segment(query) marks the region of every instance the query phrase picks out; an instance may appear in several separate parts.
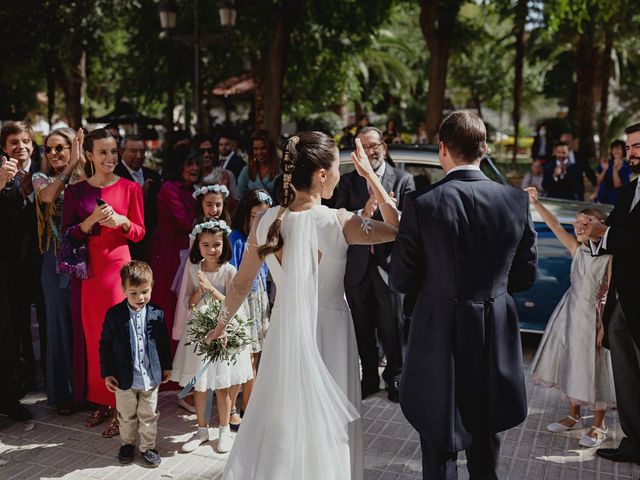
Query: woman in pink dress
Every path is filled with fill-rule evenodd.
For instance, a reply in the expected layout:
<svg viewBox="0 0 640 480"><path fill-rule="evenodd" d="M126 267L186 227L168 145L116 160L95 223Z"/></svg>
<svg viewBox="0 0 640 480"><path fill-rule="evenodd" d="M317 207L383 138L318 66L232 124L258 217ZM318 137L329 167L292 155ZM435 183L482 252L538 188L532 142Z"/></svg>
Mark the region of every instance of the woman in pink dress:
<svg viewBox="0 0 640 480"><path fill-rule="evenodd" d="M88 256L89 278L81 281L80 306L86 349L87 400L99 407L86 421L84 426L91 427L98 425L107 418L109 407L115 407L115 396L106 389L101 374L99 356L99 343L106 310L124 299L119 274L121 267L131 260L128 241L139 242L145 235L142 191L139 184L119 177L113 172L118 160L116 141L107 129L97 129L87 135L84 146L90 178L68 188L64 196L62 222L63 229L72 240L79 243L86 242ZM102 435L110 437L118 434L118 423L115 417Z"/></svg>
<svg viewBox="0 0 640 480"><path fill-rule="evenodd" d="M171 289L177 270L180 264L180 251L189 248L189 234L192 230L195 217L194 185L199 181L201 173L200 161L202 157L186 148L179 148L173 153L174 157L170 163L174 174L172 179L165 182L160 189L157 199L158 222L151 239L150 254L150 262L154 275L154 286L151 300L163 309L169 335L172 331L175 310L177 299L176 295ZM171 340L171 352L174 354L177 347L177 341Z"/></svg>

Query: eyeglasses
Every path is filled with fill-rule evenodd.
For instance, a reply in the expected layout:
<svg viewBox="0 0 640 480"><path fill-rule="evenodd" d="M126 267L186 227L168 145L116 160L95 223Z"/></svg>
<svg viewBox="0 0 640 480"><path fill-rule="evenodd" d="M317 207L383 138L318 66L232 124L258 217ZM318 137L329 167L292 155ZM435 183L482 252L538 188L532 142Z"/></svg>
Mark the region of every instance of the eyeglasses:
<svg viewBox="0 0 640 480"><path fill-rule="evenodd" d="M50 154L54 149L56 153L62 153L64 150L72 148L71 147L67 145L57 144L59 145L51 146L46 146L45 145L44 150L46 154Z"/></svg>
<svg viewBox="0 0 640 480"><path fill-rule="evenodd" d="M373 143L369 144L363 144L362 146L365 151L372 151L377 149L383 145L383 143Z"/></svg>
<svg viewBox="0 0 640 480"><path fill-rule="evenodd" d="M216 151L215 148L211 147L209 148L198 148L199 153L203 155L206 153L211 154L215 154Z"/></svg>

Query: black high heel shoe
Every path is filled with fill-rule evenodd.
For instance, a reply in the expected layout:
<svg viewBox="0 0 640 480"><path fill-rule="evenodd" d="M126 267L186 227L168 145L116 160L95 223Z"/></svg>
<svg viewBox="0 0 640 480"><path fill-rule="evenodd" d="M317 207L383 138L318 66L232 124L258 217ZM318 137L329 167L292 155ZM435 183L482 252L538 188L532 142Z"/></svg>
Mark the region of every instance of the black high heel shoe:
<svg viewBox="0 0 640 480"><path fill-rule="evenodd" d="M230 430L236 432L239 430L241 423L237 423L235 424L230 421L229 424ZM230 417L237 414L242 419L244 413L242 410L239 412L235 409L233 409L230 413Z"/></svg>

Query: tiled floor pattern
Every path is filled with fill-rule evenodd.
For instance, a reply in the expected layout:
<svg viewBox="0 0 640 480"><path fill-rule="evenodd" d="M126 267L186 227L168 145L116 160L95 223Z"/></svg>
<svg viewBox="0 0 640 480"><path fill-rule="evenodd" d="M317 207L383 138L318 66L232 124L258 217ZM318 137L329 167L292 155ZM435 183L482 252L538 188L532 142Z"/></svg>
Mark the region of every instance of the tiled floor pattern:
<svg viewBox="0 0 640 480"><path fill-rule="evenodd" d="M14 423L0 416L0 480L48 478L130 480L155 479L217 479L223 469L226 456L215 452L215 439L190 454L178 453L179 447L191 434L195 424L195 416L177 408L174 392L161 392L158 448L163 458L162 465L156 469L147 469L139 456L133 464L121 467L116 458L119 442L118 438L105 439L100 436L100 427L88 431L82 424L88 413L77 413L69 417L61 417L46 405L44 394L39 392L24 399L34 414L34 420L28 423ZM603 461L594 456L594 449L582 449L577 443L582 431L576 431L563 434L551 434L546 431L546 424L566 414L566 407L558 394L540 386L534 386L528 377L529 416L523 424L503 434L500 462L500 478L518 480L588 480L640 479L640 466ZM421 478L419 439L402 414L398 405L388 402L383 392L364 400L366 480L412 480ZM615 446L621 438L614 411L607 416L611 435L606 445ZM460 455L459 479L468 479L464 455ZM528 338L525 357L531 359L537 340Z"/></svg>

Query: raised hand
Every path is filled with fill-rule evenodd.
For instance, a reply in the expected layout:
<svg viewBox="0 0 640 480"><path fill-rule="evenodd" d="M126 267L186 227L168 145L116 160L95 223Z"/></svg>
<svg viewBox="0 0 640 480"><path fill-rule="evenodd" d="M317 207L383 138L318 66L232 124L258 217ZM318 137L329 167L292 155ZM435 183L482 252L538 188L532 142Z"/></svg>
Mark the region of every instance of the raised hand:
<svg viewBox="0 0 640 480"><path fill-rule="evenodd" d="M351 153L351 159L359 175L367 179L371 178L375 173L368 158L360 140L356 137L355 142L356 151Z"/></svg>
<svg viewBox="0 0 640 480"><path fill-rule="evenodd" d="M18 171L18 161L7 157L5 157L0 168L0 187L4 188L5 185L13 179Z"/></svg>
<svg viewBox="0 0 640 480"><path fill-rule="evenodd" d="M84 131L81 127L77 132L72 142L71 153L71 158L70 163L75 167L80 161L82 165L86 162L84 158L81 153L84 140Z"/></svg>
<svg viewBox="0 0 640 480"><path fill-rule="evenodd" d="M523 190L526 191L529 195L529 199L532 204L534 204L538 202L538 192L536 188L534 187L528 187Z"/></svg>

